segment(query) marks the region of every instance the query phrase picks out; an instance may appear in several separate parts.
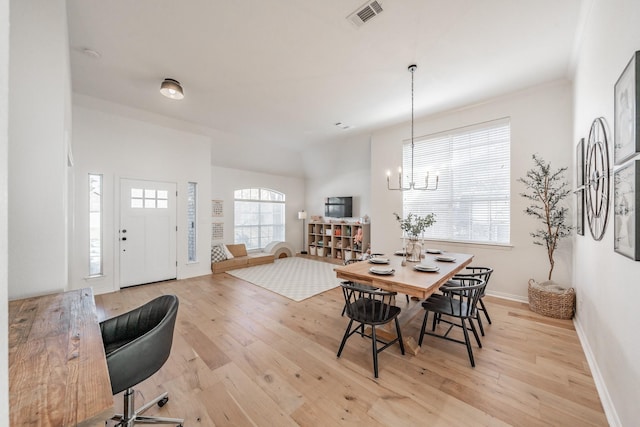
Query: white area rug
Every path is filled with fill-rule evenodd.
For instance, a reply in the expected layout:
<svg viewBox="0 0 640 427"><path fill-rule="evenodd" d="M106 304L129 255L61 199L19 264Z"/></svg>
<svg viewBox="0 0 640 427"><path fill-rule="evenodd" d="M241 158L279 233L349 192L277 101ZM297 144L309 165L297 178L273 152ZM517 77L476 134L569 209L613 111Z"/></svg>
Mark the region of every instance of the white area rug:
<svg viewBox="0 0 640 427"><path fill-rule="evenodd" d="M282 295L295 301L300 301L338 286L341 281L336 276L333 264L295 257L275 259L274 264L267 264L229 271L226 273Z"/></svg>

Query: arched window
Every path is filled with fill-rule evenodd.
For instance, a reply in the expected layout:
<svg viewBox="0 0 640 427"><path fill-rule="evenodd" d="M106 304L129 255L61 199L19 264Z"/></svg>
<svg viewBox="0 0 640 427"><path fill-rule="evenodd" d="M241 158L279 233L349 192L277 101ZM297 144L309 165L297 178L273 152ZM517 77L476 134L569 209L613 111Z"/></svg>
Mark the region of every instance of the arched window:
<svg viewBox="0 0 640 427"><path fill-rule="evenodd" d="M285 241L285 194L273 190L260 188L250 188L246 189L235 190L234 195L234 244L244 243L247 250L263 248L272 241Z"/></svg>

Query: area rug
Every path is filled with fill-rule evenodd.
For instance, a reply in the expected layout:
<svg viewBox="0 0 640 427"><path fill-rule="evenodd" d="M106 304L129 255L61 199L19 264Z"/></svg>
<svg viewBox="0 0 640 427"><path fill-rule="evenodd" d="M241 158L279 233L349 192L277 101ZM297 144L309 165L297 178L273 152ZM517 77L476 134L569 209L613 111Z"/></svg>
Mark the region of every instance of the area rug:
<svg viewBox="0 0 640 427"><path fill-rule="evenodd" d="M289 257L275 260L273 264L267 264L228 271L228 274L269 290L296 301L300 301L339 286L341 280L337 279L334 270L335 265L333 264L296 257Z"/></svg>

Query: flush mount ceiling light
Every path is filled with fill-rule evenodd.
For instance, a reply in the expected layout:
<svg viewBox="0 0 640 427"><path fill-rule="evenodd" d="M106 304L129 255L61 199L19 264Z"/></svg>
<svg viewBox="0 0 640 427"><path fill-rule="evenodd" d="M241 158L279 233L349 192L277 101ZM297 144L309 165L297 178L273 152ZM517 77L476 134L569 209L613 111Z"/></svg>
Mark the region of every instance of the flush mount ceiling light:
<svg viewBox="0 0 640 427"><path fill-rule="evenodd" d="M417 68L417 65L413 64L408 67L408 69L411 73L411 168L410 181L408 186L404 186L401 166L398 170L398 187L396 188L391 187L390 180L391 172L387 170L387 184L388 190L404 191L415 190L430 191L438 189L439 176L436 174L435 186L430 186L429 179L429 173L426 174L424 187L417 186L414 180L414 73Z"/></svg>
<svg viewBox="0 0 640 427"><path fill-rule="evenodd" d="M173 99L180 100L184 98L183 89L178 81L170 78L167 78L162 82L160 90L161 94L168 98Z"/></svg>

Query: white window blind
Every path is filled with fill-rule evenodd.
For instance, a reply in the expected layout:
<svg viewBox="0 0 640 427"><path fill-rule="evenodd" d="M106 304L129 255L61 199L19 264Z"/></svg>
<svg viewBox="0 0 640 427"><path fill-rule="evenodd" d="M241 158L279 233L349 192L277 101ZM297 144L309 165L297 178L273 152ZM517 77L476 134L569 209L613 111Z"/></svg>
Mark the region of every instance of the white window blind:
<svg viewBox="0 0 640 427"><path fill-rule="evenodd" d="M404 216L412 213L423 216L429 213L435 213L437 222L425 232L425 238L466 242L505 244L510 243L510 120L506 118L452 130L414 140L414 180L417 186L423 186L427 172L433 184L437 173L439 177L439 186L437 191L407 191L403 193L403 206ZM403 145L403 169L407 183L411 179L411 142Z"/></svg>

